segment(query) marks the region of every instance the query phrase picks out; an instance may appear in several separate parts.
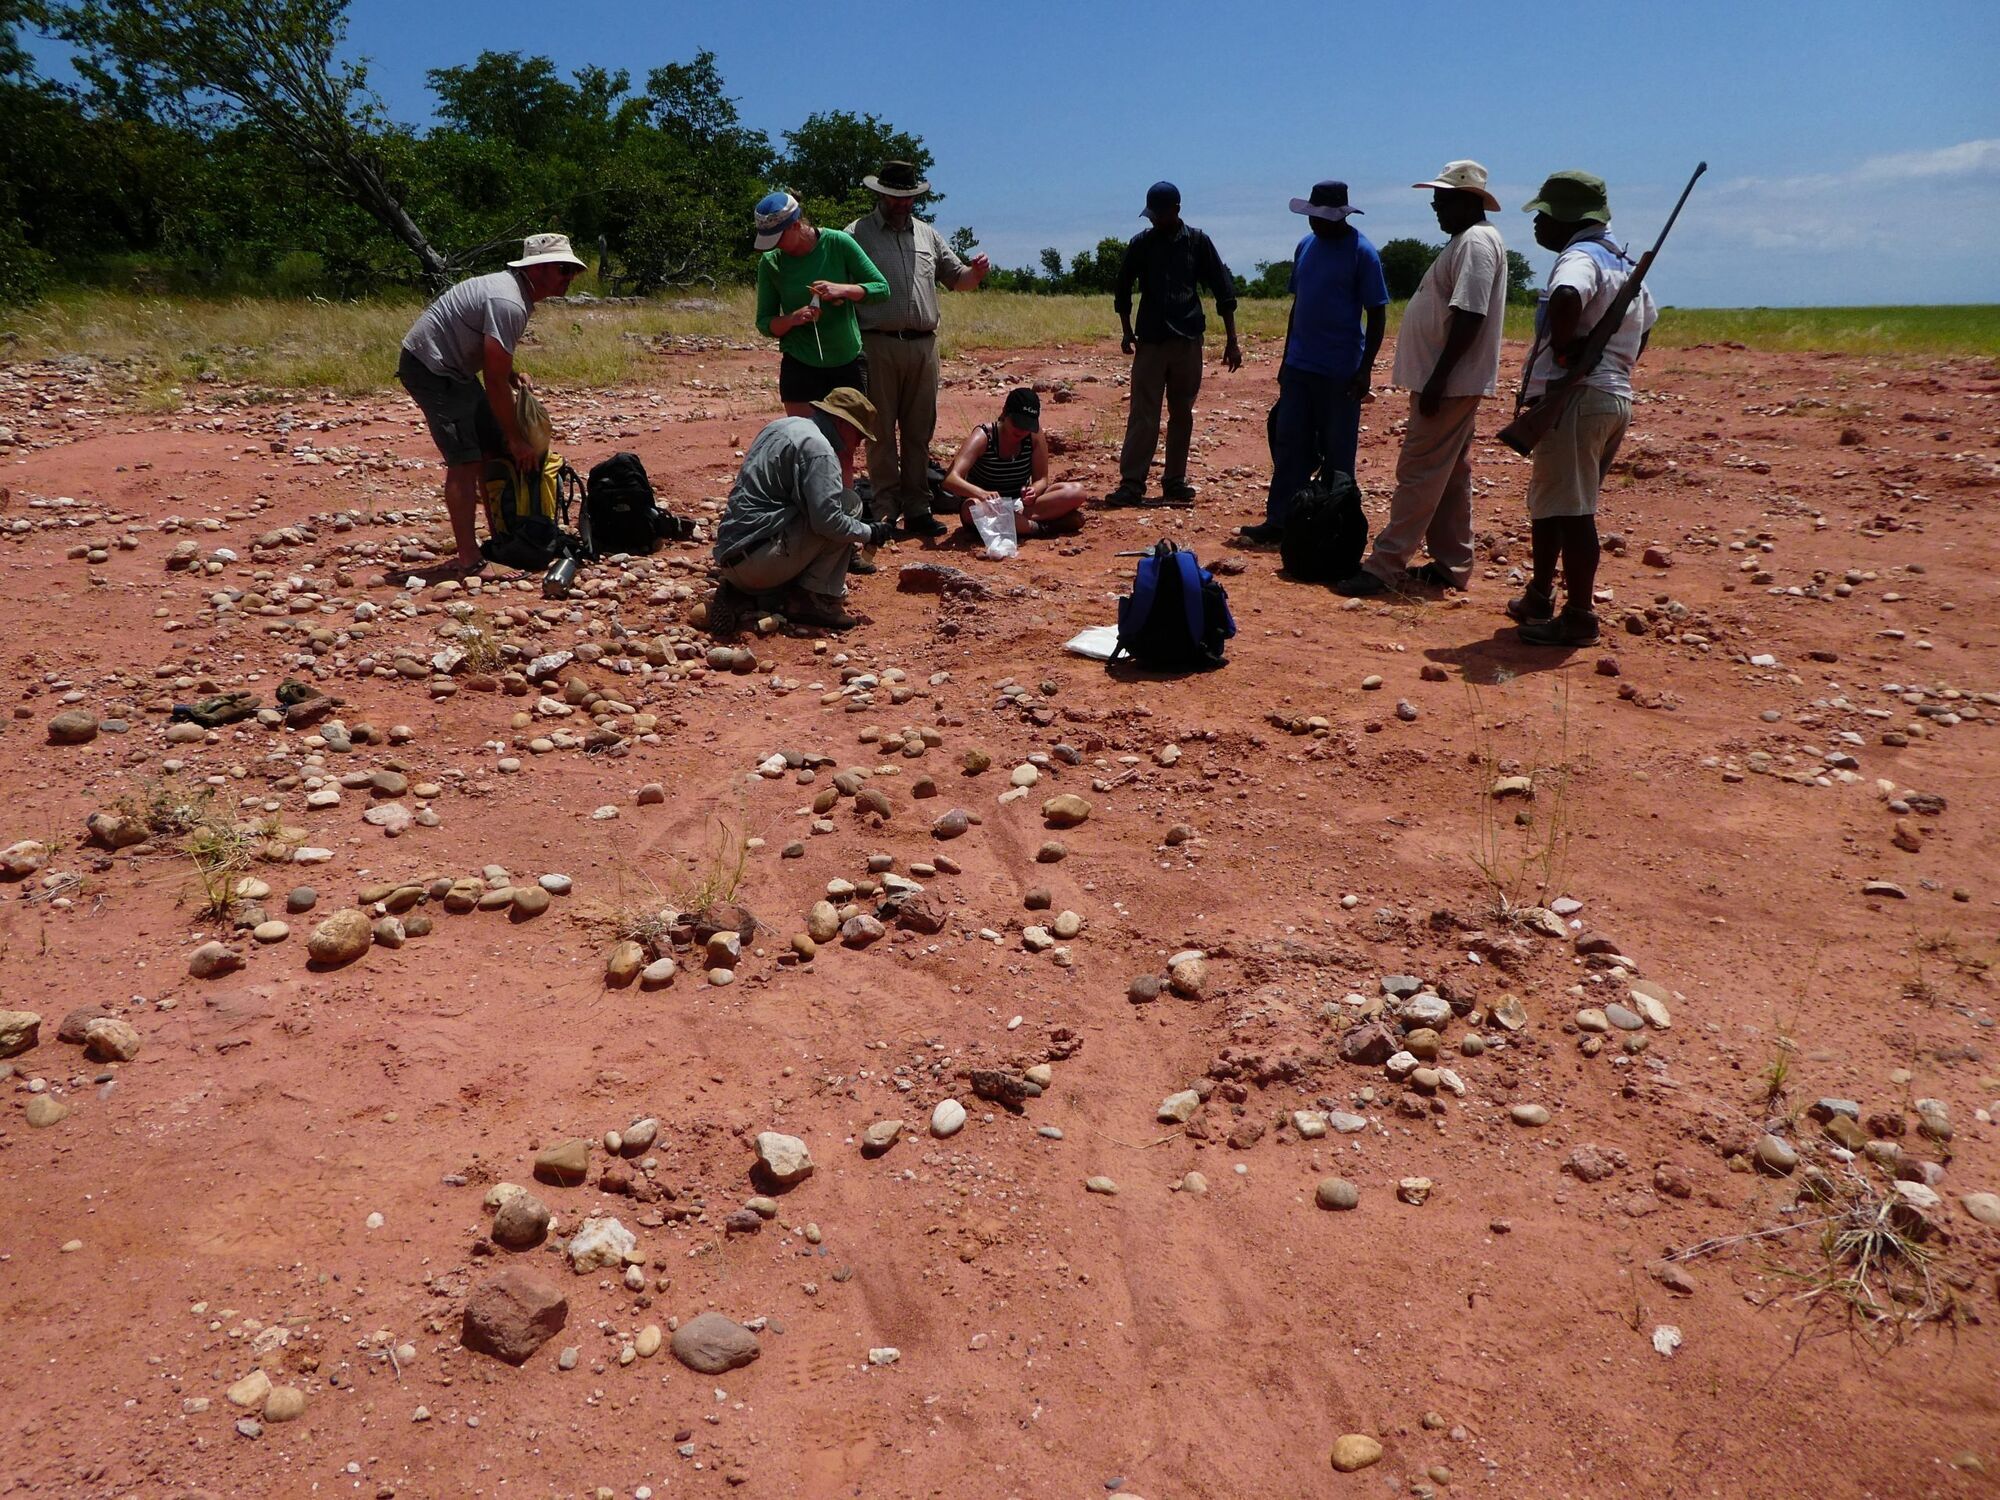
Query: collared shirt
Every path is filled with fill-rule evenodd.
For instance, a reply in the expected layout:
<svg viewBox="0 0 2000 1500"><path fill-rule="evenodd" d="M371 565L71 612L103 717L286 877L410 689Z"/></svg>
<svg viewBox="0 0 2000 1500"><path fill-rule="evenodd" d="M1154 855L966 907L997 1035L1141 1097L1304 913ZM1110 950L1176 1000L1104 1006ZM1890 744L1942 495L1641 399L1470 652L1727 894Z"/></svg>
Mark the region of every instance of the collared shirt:
<svg viewBox="0 0 2000 1500"><path fill-rule="evenodd" d="M1604 229L1594 226L1573 236L1558 257L1538 301L1536 313L1536 357L1527 379L1526 394L1532 400L1562 373L1546 343L1548 300L1560 287L1572 287L1583 300L1578 332L1587 334L1606 313L1636 265ZM1645 336L1657 320L1657 307L1648 288L1644 284L1583 385L1631 400L1631 373Z"/></svg>
<svg viewBox="0 0 2000 1500"><path fill-rule="evenodd" d="M1407 304L1398 330L1392 382L1408 391L1419 392L1425 387L1445 348L1454 308L1483 315L1476 338L1452 368L1441 396L1493 395L1497 388L1506 301L1507 261L1502 237L1493 226L1482 221L1454 235L1426 273L1417 292Z"/></svg>
<svg viewBox="0 0 2000 1500"><path fill-rule="evenodd" d="M888 300L864 305L856 309L862 331L936 330L940 319L938 283L953 288L968 267L933 226L912 214L903 229L890 228L879 205L874 211L847 226L847 230L889 284Z"/></svg>
<svg viewBox="0 0 2000 1500"><path fill-rule="evenodd" d="M768 423L750 443L717 530L714 556L719 561L752 549L784 530L795 513L803 512L812 530L821 536L865 542L869 534L868 523L846 513L841 503L844 490L839 456L814 420L787 416Z"/></svg>
<svg viewBox="0 0 2000 1500"><path fill-rule="evenodd" d="M512 354L533 310L514 270L505 270L460 281L435 299L407 332L402 346L434 374L458 380L473 380L484 371L484 341L491 336Z"/></svg>
<svg viewBox="0 0 2000 1500"><path fill-rule="evenodd" d="M1197 285L1210 289L1218 314L1233 311L1237 301L1232 277L1206 233L1182 223L1170 237L1149 226L1134 237L1127 247L1119 269L1113 305L1122 319L1130 314L1134 282L1142 293L1134 329L1137 340L1149 343L1202 336L1205 320Z"/></svg>

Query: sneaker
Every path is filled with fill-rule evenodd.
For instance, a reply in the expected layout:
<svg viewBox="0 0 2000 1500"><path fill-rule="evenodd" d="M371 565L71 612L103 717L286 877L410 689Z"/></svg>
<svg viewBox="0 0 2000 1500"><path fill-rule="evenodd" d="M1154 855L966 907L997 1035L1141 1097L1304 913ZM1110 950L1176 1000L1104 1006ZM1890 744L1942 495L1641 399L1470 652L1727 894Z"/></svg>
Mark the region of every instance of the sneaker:
<svg viewBox="0 0 2000 1500"><path fill-rule="evenodd" d="M1377 596L1388 591L1389 586L1378 577L1364 570L1348 578L1337 581L1332 585L1334 592L1346 597L1364 598Z"/></svg>
<svg viewBox="0 0 2000 1500"><path fill-rule="evenodd" d="M1546 623L1554 616L1554 593L1541 593L1529 585L1519 596L1507 602L1505 609L1506 614L1518 624Z"/></svg>
<svg viewBox="0 0 2000 1500"><path fill-rule="evenodd" d="M1279 545L1284 535L1284 526L1278 523L1268 521L1240 527L1236 534L1236 540L1241 545L1249 547L1273 547Z"/></svg>
<svg viewBox="0 0 2000 1500"><path fill-rule="evenodd" d="M1465 586L1459 583L1439 564L1433 560L1418 567L1405 570L1405 577L1411 582L1447 590L1465 592Z"/></svg>
<svg viewBox="0 0 2000 1500"><path fill-rule="evenodd" d="M836 632L849 630L860 624L860 620L846 612L843 599L839 596L799 589L793 595L786 613L790 623L821 627Z"/></svg>
<svg viewBox="0 0 2000 1500"><path fill-rule="evenodd" d="M1524 643L1565 648L1579 648L1596 644L1599 639L1599 620L1593 611L1565 608L1561 613L1548 620L1521 624L1518 634Z"/></svg>
<svg viewBox="0 0 2000 1500"><path fill-rule="evenodd" d="M905 518L904 529L907 535L914 538L932 539L943 536L947 533L947 528L929 515L912 515Z"/></svg>
<svg viewBox="0 0 2000 1500"><path fill-rule="evenodd" d="M1108 508L1138 507L1145 503L1145 494L1143 486L1126 483L1122 483L1103 497L1101 504Z"/></svg>
<svg viewBox="0 0 2000 1500"><path fill-rule="evenodd" d="M1197 492L1194 486L1183 480L1162 482L1162 504L1175 507L1192 506L1196 500Z"/></svg>

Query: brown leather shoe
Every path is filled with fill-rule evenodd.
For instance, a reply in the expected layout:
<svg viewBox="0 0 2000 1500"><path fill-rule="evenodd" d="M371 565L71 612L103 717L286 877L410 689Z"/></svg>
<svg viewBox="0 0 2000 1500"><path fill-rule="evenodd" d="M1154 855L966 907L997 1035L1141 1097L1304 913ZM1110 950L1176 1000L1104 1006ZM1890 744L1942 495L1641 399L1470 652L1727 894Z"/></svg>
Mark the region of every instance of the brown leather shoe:
<svg viewBox="0 0 2000 1500"><path fill-rule="evenodd" d="M785 613L791 623L816 626L836 632L849 630L864 622L845 611L843 597L799 589L792 593Z"/></svg>

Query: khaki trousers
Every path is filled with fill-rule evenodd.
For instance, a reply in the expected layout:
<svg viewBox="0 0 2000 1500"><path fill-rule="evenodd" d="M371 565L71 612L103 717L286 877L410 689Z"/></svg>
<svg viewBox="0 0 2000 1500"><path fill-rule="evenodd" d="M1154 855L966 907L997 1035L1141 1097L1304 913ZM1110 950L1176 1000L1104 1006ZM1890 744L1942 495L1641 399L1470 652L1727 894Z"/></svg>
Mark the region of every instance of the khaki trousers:
<svg viewBox="0 0 2000 1500"><path fill-rule="evenodd" d="M724 578L746 593L767 594L794 583L812 593L842 597L846 590L846 576L856 543L852 539L827 537L813 530L801 506L788 519L784 528L737 562L720 570ZM851 489L844 491L840 499L842 510L851 517L860 515L860 496Z"/></svg>
<svg viewBox="0 0 2000 1500"><path fill-rule="evenodd" d="M1470 449L1482 396L1443 397L1435 416L1422 416L1416 395L1412 395L1387 523L1377 535L1363 568L1386 583L1397 584L1416 556L1420 543L1427 544L1431 556L1461 589L1469 582L1474 558Z"/></svg>
<svg viewBox="0 0 2000 1500"><path fill-rule="evenodd" d="M878 438L868 443L867 466L872 491L871 520L894 520L899 515L915 518L931 515L928 477L929 447L936 428L940 365L936 338L906 339L864 331L863 342L869 375L869 397L877 412Z"/></svg>
<svg viewBox="0 0 2000 1500"><path fill-rule="evenodd" d="M1121 483L1143 490L1159 439L1161 399L1165 397L1169 412L1162 474L1163 484L1185 483L1192 434L1194 405L1202 379L1202 341L1199 337L1138 343L1130 378L1128 422L1120 460Z"/></svg>

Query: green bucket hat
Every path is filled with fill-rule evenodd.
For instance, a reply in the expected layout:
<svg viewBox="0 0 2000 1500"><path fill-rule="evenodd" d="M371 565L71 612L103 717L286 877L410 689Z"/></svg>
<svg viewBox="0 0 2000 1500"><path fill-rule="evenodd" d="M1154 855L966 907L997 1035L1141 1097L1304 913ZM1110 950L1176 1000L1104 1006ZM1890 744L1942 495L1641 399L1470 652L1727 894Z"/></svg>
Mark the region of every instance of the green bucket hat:
<svg viewBox="0 0 2000 1500"><path fill-rule="evenodd" d="M1581 171L1569 170L1554 173L1546 178L1536 198L1525 205L1523 211L1531 213L1545 213L1559 222L1574 223L1589 221L1607 225L1611 220L1606 184L1600 177Z"/></svg>

